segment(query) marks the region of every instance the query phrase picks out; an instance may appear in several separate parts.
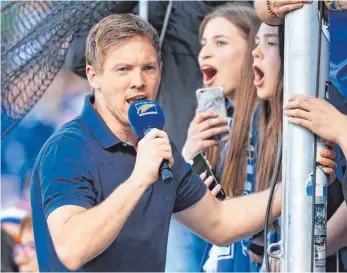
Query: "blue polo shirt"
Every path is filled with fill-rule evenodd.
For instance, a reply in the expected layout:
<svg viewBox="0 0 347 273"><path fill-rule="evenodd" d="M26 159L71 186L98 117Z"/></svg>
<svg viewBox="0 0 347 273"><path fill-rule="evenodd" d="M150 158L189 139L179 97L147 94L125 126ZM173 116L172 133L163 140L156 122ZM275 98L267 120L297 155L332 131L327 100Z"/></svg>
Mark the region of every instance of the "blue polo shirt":
<svg viewBox="0 0 347 273"><path fill-rule="evenodd" d="M58 258L50 236L46 220L50 213L62 205L76 205L86 208L90 208L102 202L121 184L128 179L133 170L136 159L136 151L133 146L123 142L112 133L93 107L94 95L86 96L84 107L80 116L62 126L44 145L37 159L33 172L31 187L31 199L34 234L40 271L69 271ZM167 245L168 230L172 213L181 211L193 205L203 197L206 191L206 187L185 161L173 144L173 152L175 163L172 168L174 180L172 184L166 184L160 180L156 181L143 195L121 230L118 236L104 252L83 266L79 271L164 271Z"/></svg>

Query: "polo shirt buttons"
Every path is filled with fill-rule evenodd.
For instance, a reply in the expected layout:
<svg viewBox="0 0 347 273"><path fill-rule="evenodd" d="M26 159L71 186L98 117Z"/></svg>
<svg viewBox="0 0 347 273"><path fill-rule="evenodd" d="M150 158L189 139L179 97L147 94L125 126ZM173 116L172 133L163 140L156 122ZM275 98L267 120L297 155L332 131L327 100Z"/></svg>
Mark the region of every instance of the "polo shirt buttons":
<svg viewBox="0 0 347 273"><path fill-rule="evenodd" d="M127 147L128 145L127 144L123 142L122 145L122 146Z"/></svg>

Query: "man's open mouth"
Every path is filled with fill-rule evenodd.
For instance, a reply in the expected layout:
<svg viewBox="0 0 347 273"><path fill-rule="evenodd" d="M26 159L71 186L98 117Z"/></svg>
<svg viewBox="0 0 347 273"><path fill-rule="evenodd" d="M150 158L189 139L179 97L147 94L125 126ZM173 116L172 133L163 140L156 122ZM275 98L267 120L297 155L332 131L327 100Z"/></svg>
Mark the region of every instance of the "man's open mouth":
<svg viewBox="0 0 347 273"><path fill-rule="evenodd" d="M143 95L137 95L135 96L134 96L126 100L128 104L131 104L139 100L147 99L147 96Z"/></svg>

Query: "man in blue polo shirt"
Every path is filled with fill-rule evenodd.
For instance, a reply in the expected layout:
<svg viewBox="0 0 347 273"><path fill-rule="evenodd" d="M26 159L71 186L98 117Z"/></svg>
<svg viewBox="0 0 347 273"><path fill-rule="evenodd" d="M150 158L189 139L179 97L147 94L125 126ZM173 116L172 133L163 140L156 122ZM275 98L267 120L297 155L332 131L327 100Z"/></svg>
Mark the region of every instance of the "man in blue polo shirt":
<svg viewBox="0 0 347 273"><path fill-rule="evenodd" d="M155 31L146 21L135 15L109 15L92 28L88 36L86 46L86 73L94 94L86 97L84 107L80 116L62 126L44 145L36 161L31 187L32 216L38 260L40 271L163 271L165 267L166 248L169 224L173 212L176 219L205 239L217 245L224 245L258 231L263 226L269 191L242 198L237 198L221 202L212 196L198 175L194 173L164 132L154 129L140 141L132 131L127 118L129 104L143 98L154 100L160 83L161 66L159 37ZM171 161L174 180L170 185L158 179L158 170L163 159ZM272 217L278 217L280 213L280 193L275 195Z"/></svg>

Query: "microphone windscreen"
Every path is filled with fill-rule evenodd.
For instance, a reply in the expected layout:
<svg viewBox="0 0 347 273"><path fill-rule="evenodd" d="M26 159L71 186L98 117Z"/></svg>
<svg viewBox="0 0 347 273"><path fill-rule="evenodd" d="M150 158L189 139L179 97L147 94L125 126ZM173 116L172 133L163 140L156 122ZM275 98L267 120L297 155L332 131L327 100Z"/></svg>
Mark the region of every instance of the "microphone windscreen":
<svg viewBox="0 0 347 273"><path fill-rule="evenodd" d="M128 115L128 119L132 129L134 132L140 139L144 137L146 130L154 128L161 130L164 128L165 122L165 118L164 113L162 109L159 104L155 103L154 101L146 100L138 100L131 104L129 108Z"/></svg>

